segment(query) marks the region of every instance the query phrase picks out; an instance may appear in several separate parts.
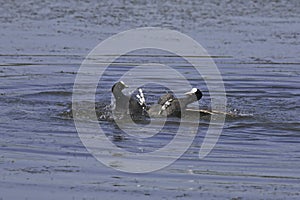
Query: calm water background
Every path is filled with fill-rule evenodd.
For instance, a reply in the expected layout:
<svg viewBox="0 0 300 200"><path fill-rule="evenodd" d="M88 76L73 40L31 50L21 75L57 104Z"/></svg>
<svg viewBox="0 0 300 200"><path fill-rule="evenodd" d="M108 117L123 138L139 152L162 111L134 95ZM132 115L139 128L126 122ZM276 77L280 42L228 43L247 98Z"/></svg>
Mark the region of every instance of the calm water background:
<svg viewBox="0 0 300 200"><path fill-rule="evenodd" d="M299 119L300 81L300 1L265 1L261 3L253 1L225 1L221 4L216 1L150 1L111 1L107 2L87 1L0 1L0 111L0 199L121 199L264 199L300 199L300 124ZM212 152L203 160L198 160L198 153L204 133L200 130L195 142L182 158L169 167L153 173L136 175L118 172L104 166L89 154L79 139L73 121L66 113L71 104L72 89L77 70L86 55L100 42L110 36L124 30L146 26L164 27L180 31L194 38L212 55L223 76L228 98L228 110L239 113L238 117L228 117L222 135ZM100 101L110 102L109 89L99 88L98 93ZM137 56L136 60L132 57L125 58L124 62L155 61L155 58ZM100 124L113 132L119 132L110 121L104 120ZM206 131L209 120L201 119L200 126ZM163 137L153 142L153 147L168 139ZM201 88L206 88L202 81L193 80L195 84ZM200 105L204 107L209 105L209 99L205 97ZM176 59L168 58L167 64L178 64ZM125 147L131 145L121 140L118 144ZM113 84L113 78L106 82L108 88ZM188 73L188 68L182 68L183 72Z"/></svg>

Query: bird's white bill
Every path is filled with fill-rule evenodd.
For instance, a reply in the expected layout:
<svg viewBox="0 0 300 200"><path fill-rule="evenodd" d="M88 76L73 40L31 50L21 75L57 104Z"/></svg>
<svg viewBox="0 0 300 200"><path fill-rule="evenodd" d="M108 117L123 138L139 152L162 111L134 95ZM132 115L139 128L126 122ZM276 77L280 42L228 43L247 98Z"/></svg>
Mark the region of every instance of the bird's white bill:
<svg viewBox="0 0 300 200"><path fill-rule="evenodd" d="M122 83L124 87L126 88L130 87L128 86L122 81L120 81L121 85Z"/></svg>
<svg viewBox="0 0 300 200"><path fill-rule="evenodd" d="M194 88L190 91L183 94L187 95L191 95L196 93L197 89L198 88Z"/></svg>

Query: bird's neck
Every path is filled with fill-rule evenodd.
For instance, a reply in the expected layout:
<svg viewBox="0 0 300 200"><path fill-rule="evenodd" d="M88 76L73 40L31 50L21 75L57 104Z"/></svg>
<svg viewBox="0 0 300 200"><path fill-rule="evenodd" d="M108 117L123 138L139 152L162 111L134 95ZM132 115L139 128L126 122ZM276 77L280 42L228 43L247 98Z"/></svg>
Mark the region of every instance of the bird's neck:
<svg viewBox="0 0 300 200"><path fill-rule="evenodd" d="M190 96L184 97L179 99L181 106L185 107L189 104L194 102L198 100L197 99L195 95Z"/></svg>
<svg viewBox="0 0 300 200"><path fill-rule="evenodd" d="M119 99L126 96L127 95L123 94L122 90L115 89L113 92L114 97L117 99Z"/></svg>

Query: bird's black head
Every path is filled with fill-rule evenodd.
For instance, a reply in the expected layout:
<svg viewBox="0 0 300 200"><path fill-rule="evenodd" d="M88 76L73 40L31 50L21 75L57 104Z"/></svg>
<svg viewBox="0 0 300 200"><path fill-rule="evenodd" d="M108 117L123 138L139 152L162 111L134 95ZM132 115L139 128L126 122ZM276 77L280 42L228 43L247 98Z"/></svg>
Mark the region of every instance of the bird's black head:
<svg viewBox="0 0 300 200"><path fill-rule="evenodd" d="M197 90L195 93L195 94L197 98L197 100L200 100L201 99L203 95L201 91L198 89Z"/></svg>
<svg viewBox="0 0 300 200"><path fill-rule="evenodd" d="M122 81L118 81L120 82L115 83L112 88L113 89L111 89L114 94L114 91L122 91L123 89L129 87Z"/></svg>
<svg viewBox="0 0 300 200"><path fill-rule="evenodd" d="M192 90L184 94L189 95L195 95L198 101L199 100L201 99L203 95L201 91L199 89L195 88L192 89Z"/></svg>

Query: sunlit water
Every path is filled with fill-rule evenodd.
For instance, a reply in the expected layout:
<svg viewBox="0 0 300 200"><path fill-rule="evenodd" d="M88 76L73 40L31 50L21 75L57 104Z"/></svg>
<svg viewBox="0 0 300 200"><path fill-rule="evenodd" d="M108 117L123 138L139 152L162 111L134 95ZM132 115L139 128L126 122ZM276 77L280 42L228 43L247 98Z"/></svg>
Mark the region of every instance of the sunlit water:
<svg viewBox="0 0 300 200"><path fill-rule="evenodd" d="M298 199L300 195L300 167L299 103L300 99L299 40L300 34L299 1L285 1L274 3L208 3L193 1L187 3L167 2L162 5L151 3L119 3L56 2L52 3L25 1L19 5L8 1L2 3L1 9L0 50L0 107L1 111L0 120L1 135L0 146L0 197L4 199L20 198L25 199L45 198L92 199L118 199L122 198L145 199ZM201 116L199 120L199 131L192 145L186 153L172 165L159 171L147 174L129 174L116 171L101 164L88 152L80 140L70 113L73 85L77 71L86 54L102 40L120 31L143 26L152 26L165 27L178 30L192 37L204 46L213 57L223 77L227 95L227 112L234 114L227 116L223 131L218 142L210 154L202 160L197 156L210 120L210 116ZM152 151L167 144L176 132L178 123L176 119L164 129L164 133L146 142L128 137L123 135L110 116L110 112L103 109L111 103L110 88L123 72L129 69L134 64L156 62L167 64L176 68L188 78L194 86L204 90L203 99L199 102L200 108L209 109L210 99L204 80L193 72L192 68L174 56L159 54L148 56L144 53L135 52L130 56L124 56L114 69L114 73L107 73L97 89L96 100L99 107L99 123L109 137L116 145L129 151L142 152ZM157 86L150 90L144 89L152 103L166 90Z"/></svg>

